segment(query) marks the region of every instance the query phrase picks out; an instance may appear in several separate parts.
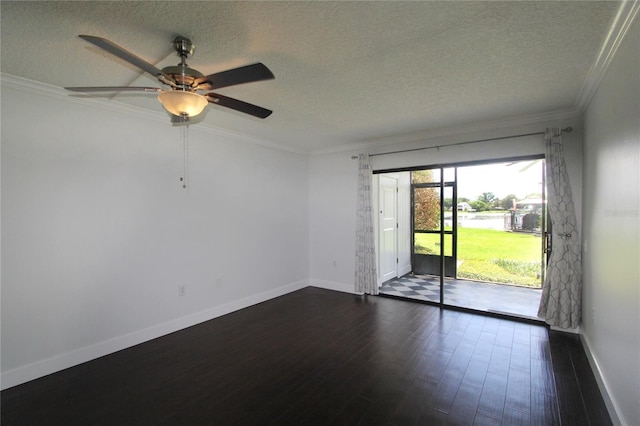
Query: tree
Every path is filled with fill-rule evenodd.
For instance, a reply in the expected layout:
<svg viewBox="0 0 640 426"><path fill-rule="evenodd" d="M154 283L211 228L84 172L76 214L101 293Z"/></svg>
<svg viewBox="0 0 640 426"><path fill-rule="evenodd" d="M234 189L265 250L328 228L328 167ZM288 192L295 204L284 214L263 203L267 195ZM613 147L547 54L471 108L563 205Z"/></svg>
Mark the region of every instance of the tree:
<svg viewBox="0 0 640 426"><path fill-rule="evenodd" d="M491 206L496 198L495 194L494 194L491 192L485 192L480 196L479 195L478 200L482 201Z"/></svg>
<svg viewBox="0 0 640 426"><path fill-rule="evenodd" d="M433 230L439 228L440 218L440 196L436 188L415 188L414 193L414 225L416 230Z"/></svg>
<svg viewBox="0 0 640 426"><path fill-rule="evenodd" d="M513 194L510 194L506 196L501 200L500 201L500 207L501 207L507 210L511 209L515 206L514 201L517 201L517 196Z"/></svg>
<svg viewBox="0 0 640 426"><path fill-rule="evenodd" d="M412 183L418 184L421 183L432 183L434 182L432 170L417 170L419 171L415 171L411 172L411 179Z"/></svg>
<svg viewBox="0 0 640 426"><path fill-rule="evenodd" d="M478 200L473 201L469 202L469 203L474 210L479 211L485 211L490 209L491 205L479 197Z"/></svg>
<svg viewBox="0 0 640 426"><path fill-rule="evenodd" d="M447 210L451 210L453 207L453 199L451 198L445 198L444 201L444 208Z"/></svg>
<svg viewBox="0 0 640 426"><path fill-rule="evenodd" d="M422 187L414 188L414 226L416 230L429 230L438 229L440 221L440 195L437 188ZM412 183L416 184L421 183L429 183L433 182L432 170L419 170L411 173Z"/></svg>

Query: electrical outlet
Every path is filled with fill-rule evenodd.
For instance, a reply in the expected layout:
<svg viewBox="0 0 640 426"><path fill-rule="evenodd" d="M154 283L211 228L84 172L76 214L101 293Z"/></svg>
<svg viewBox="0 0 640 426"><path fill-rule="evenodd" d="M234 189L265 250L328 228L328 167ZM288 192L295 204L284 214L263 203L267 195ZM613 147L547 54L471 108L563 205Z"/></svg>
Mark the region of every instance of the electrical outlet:
<svg viewBox="0 0 640 426"><path fill-rule="evenodd" d="M221 288L222 286L222 280L221 278L217 278L215 284L216 288Z"/></svg>
<svg viewBox="0 0 640 426"><path fill-rule="evenodd" d="M178 287L178 295L181 296L186 296L186 285L182 285Z"/></svg>

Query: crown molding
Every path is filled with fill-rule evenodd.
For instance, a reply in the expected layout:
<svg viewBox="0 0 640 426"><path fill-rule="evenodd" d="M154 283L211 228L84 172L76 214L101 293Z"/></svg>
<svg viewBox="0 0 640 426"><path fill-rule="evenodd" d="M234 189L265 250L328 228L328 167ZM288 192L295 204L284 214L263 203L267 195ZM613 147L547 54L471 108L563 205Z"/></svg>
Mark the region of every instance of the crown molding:
<svg viewBox="0 0 640 426"><path fill-rule="evenodd" d="M357 143L326 150L312 152L310 155L324 155L343 152L370 151L374 148L379 148L408 143L426 143L446 138L462 137L471 134L477 134L490 131L494 137L500 137L495 133L503 130L526 126L533 126L538 125L546 127L552 122L572 120L578 119L582 115L574 109L568 109L544 113L505 118L495 120L430 129L426 129L422 131L365 140Z"/></svg>
<svg viewBox="0 0 640 426"><path fill-rule="evenodd" d="M71 96L68 91L56 86L5 73L0 73L0 86L37 95L51 97L59 100L93 107L99 109L136 116L155 122L167 124L168 116L161 110L154 110L132 105L115 100L85 96ZM205 122L201 122L193 125L193 130L201 131L217 137L221 137L286 152L303 155L308 153L281 145L271 141L256 138L229 130L220 128Z"/></svg>
<svg viewBox="0 0 640 426"><path fill-rule="evenodd" d="M619 8L613 23L594 64L590 69L583 85L574 105L574 109L581 114L583 114L597 90L612 60L623 41L630 27L640 11L640 1L634 0L622 2Z"/></svg>
<svg viewBox="0 0 640 426"><path fill-rule="evenodd" d="M36 95L43 96L72 103L92 106L103 110L131 114L155 121L160 121L162 116L147 109L127 104L117 101L94 97L78 95L70 95L68 91L56 86L5 73L0 73L0 86L3 88L8 88ZM166 115L164 121L166 123Z"/></svg>

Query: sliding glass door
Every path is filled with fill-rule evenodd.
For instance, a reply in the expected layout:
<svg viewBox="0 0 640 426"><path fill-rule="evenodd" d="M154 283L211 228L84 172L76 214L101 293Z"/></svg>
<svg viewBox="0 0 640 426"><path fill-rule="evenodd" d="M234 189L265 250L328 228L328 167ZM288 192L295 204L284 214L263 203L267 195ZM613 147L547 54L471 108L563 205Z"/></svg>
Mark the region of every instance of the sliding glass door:
<svg viewBox="0 0 640 426"><path fill-rule="evenodd" d="M381 293L452 306L536 319L548 252L548 242L543 156L447 165L408 171L404 182L407 193L402 202L396 195L397 185L391 185L388 199L400 204L395 211L399 212L410 203L410 215L386 215L386 202L380 204L380 227L396 232L396 242L401 238L410 239L411 265L407 256L403 273L397 267L398 257L395 253L386 263L381 260L381 265L391 265L391 274L382 280ZM380 193L385 193L387 178L401 173L380 174ZM386 227L386 216L393 218ZM386 238L379 239L381 248ZM408 221L410 225L404 227L400 224Z"/></svg>

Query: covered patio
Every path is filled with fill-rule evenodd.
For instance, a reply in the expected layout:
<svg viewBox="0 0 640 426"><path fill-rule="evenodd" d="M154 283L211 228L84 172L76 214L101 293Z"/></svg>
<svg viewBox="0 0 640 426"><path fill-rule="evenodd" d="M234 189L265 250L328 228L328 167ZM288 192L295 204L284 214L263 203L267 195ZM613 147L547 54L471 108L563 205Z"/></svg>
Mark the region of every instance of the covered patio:
<svg viewBox="0 0 640 426"><path fill-rule="evenodd" d="M542 321L537 315L542 290L533 288L477 281L446 278L444 285L444 303L447 305L513 316ZM380 287L380 295L391 296L438 303L440 302L440 280L438 276L424 275L410 275L388 281Z"/></svg>

